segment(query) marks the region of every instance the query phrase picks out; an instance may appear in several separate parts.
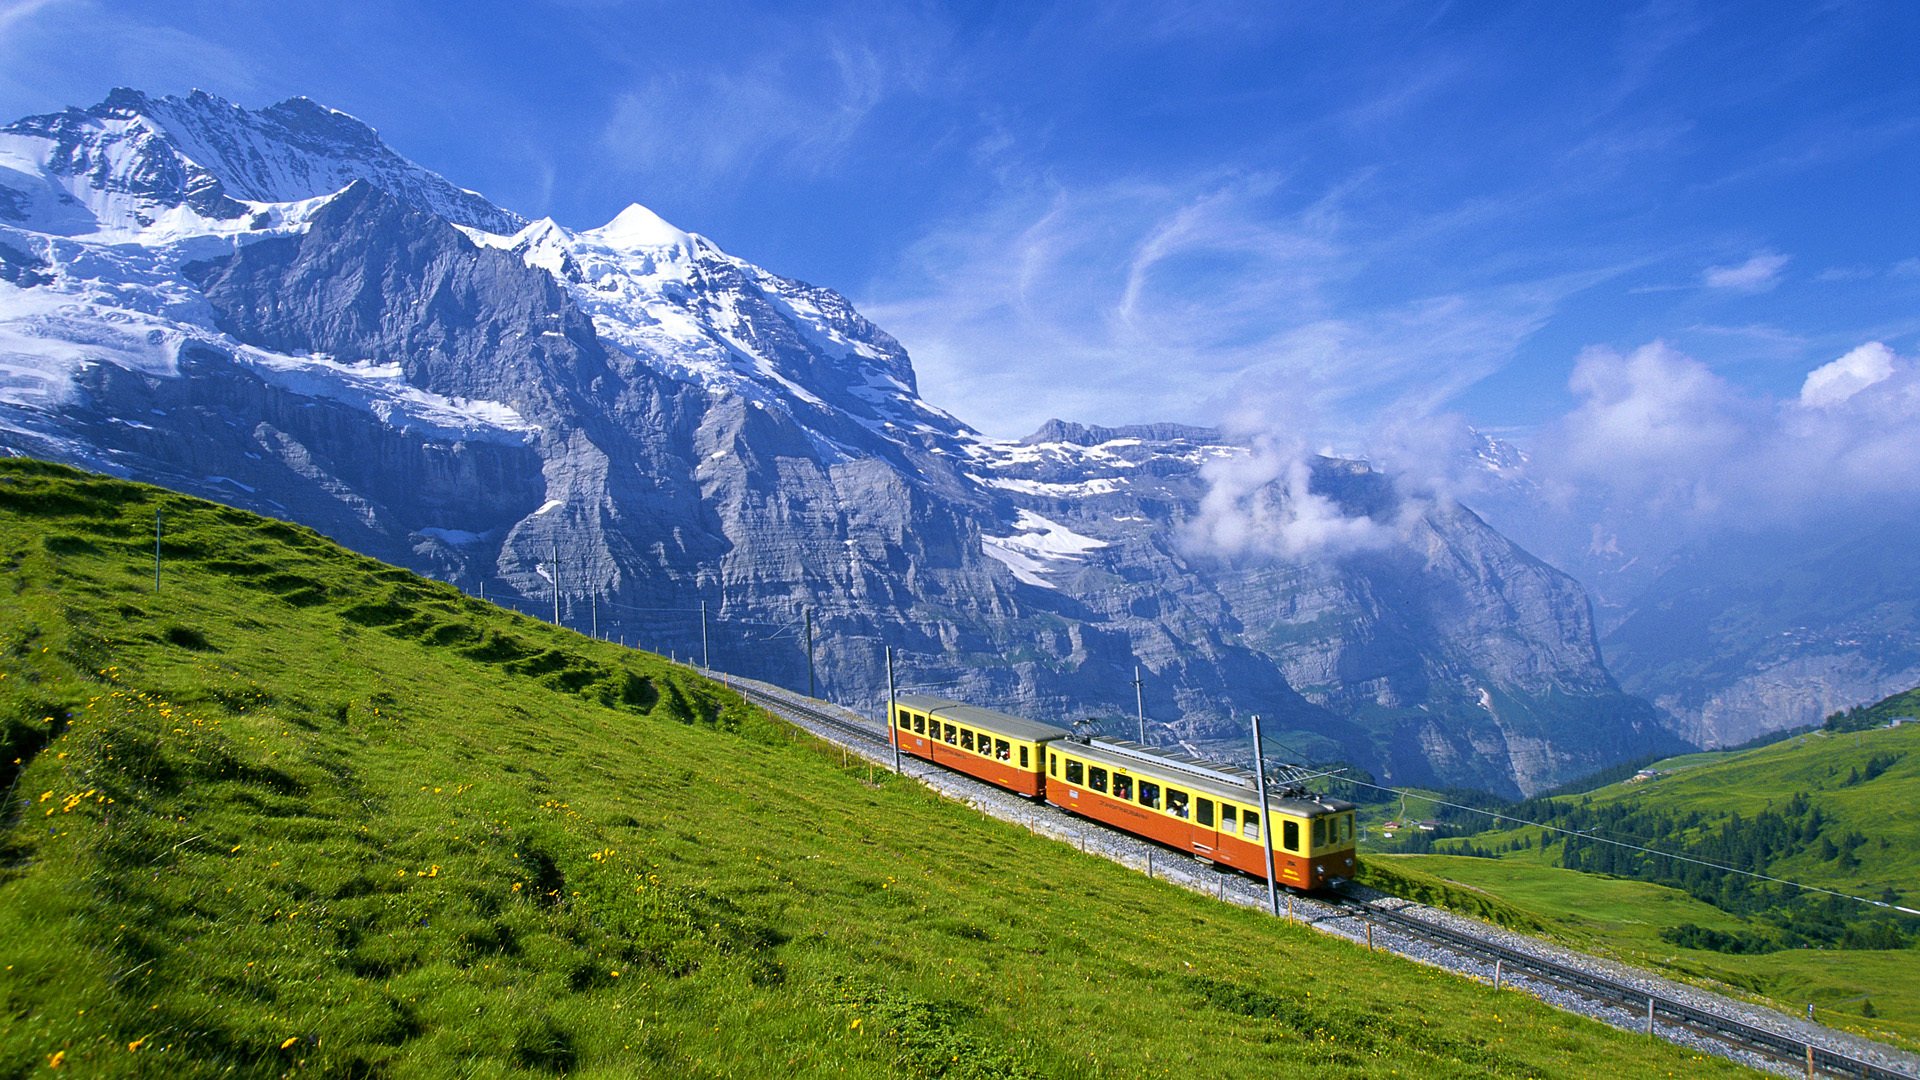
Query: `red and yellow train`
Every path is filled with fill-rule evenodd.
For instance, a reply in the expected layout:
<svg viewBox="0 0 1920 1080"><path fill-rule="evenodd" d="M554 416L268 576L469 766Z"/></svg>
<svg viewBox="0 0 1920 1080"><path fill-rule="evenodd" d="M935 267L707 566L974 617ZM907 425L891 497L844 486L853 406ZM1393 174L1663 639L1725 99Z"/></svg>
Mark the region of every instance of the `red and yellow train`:
<svg viewBox="0 0 1920 1080"><path fill-rule="evenodd" d="M1256 777L1249 771L1119 739L1078 737L1063 728L938 697L900 694L889 718L890 733L901 751L1213 862L1265 878L1262 827L1273 829L1274 872L1278 883L1302 890L1317 890L1353 876L1356 866L1353 804L1290 790L1261 806Z"/></svg>

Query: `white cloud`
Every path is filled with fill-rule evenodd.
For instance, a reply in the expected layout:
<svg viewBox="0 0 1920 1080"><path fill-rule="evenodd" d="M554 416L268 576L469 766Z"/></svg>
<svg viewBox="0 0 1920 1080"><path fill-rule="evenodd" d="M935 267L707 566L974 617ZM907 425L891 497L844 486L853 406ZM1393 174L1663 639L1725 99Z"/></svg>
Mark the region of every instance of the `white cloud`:
<svg viewBox="0 0 1920 1080"><path fill-rule="evenodd" d="M1707 287L1749 292L1767 291L1777 284L1780 272L1789 261L1789 256L1760 251L1739 265L1709 267L1702 273L1702 281Z"/></svg>
<svg viewBox="0 0 1920 1080"><path fill-rule="evenodd" d="M1202 476L1210 485L1193 518L1182 525L1178 539L1187 554L1235 559L1248 557L1292 562L1329 558L1393 545L1401 535L1402 521L1381 521L1367 515L1348 515L1336 501L1311 489L1312 465L1304 443L1263 438L1248 455L1217 459L1203 467Z"/></svg>
<svg viewBox="0 0 1920 1080"><path fill-rule="evenodd" d="M1809 373L1804 382L1799 397L1800 405L1817 408L1828 408L1840 405L1864 389L1891 378L1895 372L1894 353L1882 342L1870 342Z"/></svg>
<svg viewBox="0 0 1920 1080"><path fill-rule="evenodd" d="M1625 355L1597 349L1582 357L1570 385L1580 404L1542 437L1531 467L1535 479L1564 494L1578 491L1622 527L1740 528L1803 523L1823 514L1911 514L1920 495L1920 365L1896 355L1882 343L1870 342L1810 372L1798 397L1777 401L1736 388L1699 362L1657 342Z"/></svg>

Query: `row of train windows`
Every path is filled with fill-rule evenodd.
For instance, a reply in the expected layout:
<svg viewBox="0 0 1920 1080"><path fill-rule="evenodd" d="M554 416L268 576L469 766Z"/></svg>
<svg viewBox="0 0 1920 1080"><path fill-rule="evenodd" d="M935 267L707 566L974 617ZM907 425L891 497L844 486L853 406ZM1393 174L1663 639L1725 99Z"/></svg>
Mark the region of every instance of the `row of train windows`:
<svg viewBox="0 0 1920 1080"><path fill-rule="evenodd" d="M1001 739L949 723L932 720L930 737L958 746L962 749L1004 762L1011 762L1014 749L1007 739ZM902 731L910 731L916 734L929 735L929 718L923 715L910 713L903 710L898 715L898 725ZM1018 767L1022 769L1030 768L1030 747L1018 746Z"/></svg>
<svg viewBox="0 0 1920 1080"><path fill-rule="evenodd" d="M1162 810L1180 819L1191 819L1202 828L1216 828L1216 802L1206 797L1194 798L1187 792L1146 780L1135 781L1131 776L1068 758L1064 763L1064 778L1068 784L1084 786L1117 799L1132 801L1150 809ZM1231 834L1237 833L1252 841L1260 838L1259 813L1222 802L1218 806L1218 831ZM1050 754L1049 776L1061 777L1061 757ZM1288 822L1287 829L1297 829L1295 823ZM1297 836L1290 847L1297 847Z"/></svg>
<svg viewBox="0 0 1920 1080"><path fill-rule="evenodd" d="M1134 778L1068 758L1064 763L1065 782L1085 786L1091 790L1157 810L1162 809L1179 819L1188 819L1191 805L1193 822L1203 828L1215 828L1215 801L1206 797L1190 798L1187 792ZM1224 802L1218 804L1218 831L1230 834L1237 833L1250 840L1260 839L1259 813ZM1316 848L1352 839L1352 817L1344 814L1334 818L1318 817L1311 819L1312 846ZM1282 820L1281 846L1290 852L1303 853L1301 823L1296 820ZM1049 776L1061 777L1061 759L1059 755L1049 755Z"/></svg>

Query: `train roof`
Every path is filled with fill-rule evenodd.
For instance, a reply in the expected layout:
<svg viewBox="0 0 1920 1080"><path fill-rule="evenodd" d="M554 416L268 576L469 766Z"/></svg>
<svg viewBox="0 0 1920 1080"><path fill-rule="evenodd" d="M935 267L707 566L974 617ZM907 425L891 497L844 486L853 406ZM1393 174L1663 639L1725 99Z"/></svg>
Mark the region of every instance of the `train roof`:
<svg viewBox="0 0 1920 1080"><path fill-rule="evenodd" d="M1067 729L994 710L969 705L954 700L919 694L898 694L895 699L898 705L948 721L1026 741L1042 742L1067 737L1070 733Z"/></svg>
<svg viewBox="0 0 1920 1080"><path fill-rule="evenodd" d="M1084 741L1075 740L1061 748L1086 759L1105 763L1135 776L1148 775L1193 791L1243 803L1258 804L1258 779L1252 771L1233 764L1208 760L1120 739L1097 737ZM1268 803L1275 810L1301 818L1354 809L1351 803L1335 799L1281 795L1270 782Z"/></svg>

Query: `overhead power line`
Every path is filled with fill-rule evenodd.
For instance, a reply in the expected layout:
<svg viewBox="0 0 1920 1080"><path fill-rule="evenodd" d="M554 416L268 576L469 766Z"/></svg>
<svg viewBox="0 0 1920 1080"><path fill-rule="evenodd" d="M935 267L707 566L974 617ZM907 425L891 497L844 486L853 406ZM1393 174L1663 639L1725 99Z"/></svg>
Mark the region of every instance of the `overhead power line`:
<svg viewBox="0 0 1920 1080"><path fill-rule="evenodd" d="M1511 814L1461 804L1403 789L1393 788L1347 778L1348 783L1473 813L1566 836L1575 836L1626 849L1765 881L1920 916L1919 910L1750 870L1743 869L1612 838L1595 832L1568 829L1517 817Z"/></svg>

